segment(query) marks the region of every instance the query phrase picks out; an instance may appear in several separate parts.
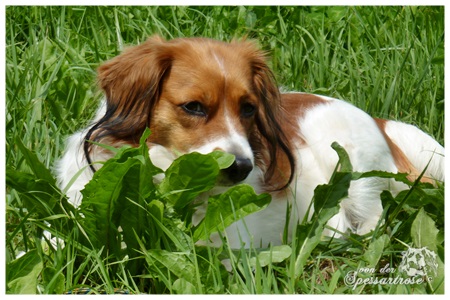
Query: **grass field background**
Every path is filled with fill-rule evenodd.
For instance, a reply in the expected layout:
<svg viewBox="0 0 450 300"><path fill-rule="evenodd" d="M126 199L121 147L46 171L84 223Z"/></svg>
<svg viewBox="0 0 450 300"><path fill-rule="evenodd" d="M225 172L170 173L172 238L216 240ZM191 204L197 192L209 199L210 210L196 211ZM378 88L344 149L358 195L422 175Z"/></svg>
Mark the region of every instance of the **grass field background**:
<svg viewBox="0 0 450 300"><path fill-rule="evenodd" d="M22 180L40 182L38 168L50 169L62 152L65 138L88 122L96 108L101 95L96 85L96 68L104 61L117 55L128 45L139 44L154 33L166 38L203 36L227 41L244 36L255 40L271 55L270 63L279 84L283 89L316 93L347 100L375 117L401 120L418 126L444 144L444 7L238 7L35 7L11 6L6 8L6 169L23 174ZM361 267L397 266L408 245L417 247L417 235L426 233L433 238L430 244L443 260L443 244L444 222L443 201L444 187L414 186L404 200L384 198L386 219L391 221L387 227L366 238L354 236L344 240L321 241L313 246L304 241L298 242L311 246L311 253L306 257L300 273L295 270L299 245L287 245L292 254L283 256L287 248L277 248L275 252L282 256L279 262L251 264L251 259L262 260L261 250L240 251L232 273L227 273L219 264L224 255L231 255L229 249L208 250L207 256L211 262L207 269L200 263L192 265L197 274L211 272L205 282L202 276L194 283L183 280L169 272L172 276L152 275L150 269L138 279L129 273L125 263L112 262L100 254L101 249L79 249L72 238L67 239L65 247L52 248L47 240L42 241L42 228L47 220L37 217L27 204L28 199L45 199L35 192L20 190L13 185L25 183L7 181L6 200L6 240L7 286L10 293L59 293L86 286L93 292L112 292L117 288L135 293L443 293L443 285L436 281L413 285L362 284L354 288L345 284L345 274ZM25 263L18 258L22 252L36 253L34 269L19 268L23 273L11 271ZM424 219L427 226L411 233L411 225ZM25 280L32 286L22 286Z"/></svg>

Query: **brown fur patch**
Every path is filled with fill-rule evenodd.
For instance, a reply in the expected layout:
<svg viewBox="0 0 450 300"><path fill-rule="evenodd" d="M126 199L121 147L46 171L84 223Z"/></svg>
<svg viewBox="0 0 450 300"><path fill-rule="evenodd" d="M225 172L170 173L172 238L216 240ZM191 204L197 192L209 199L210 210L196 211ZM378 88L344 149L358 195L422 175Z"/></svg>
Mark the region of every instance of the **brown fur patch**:
<svg viewBox="0 0 450 300"><path fill-rule="evenodd" d="M399 173L405 173L409 174L407 178L413 182L419 177L420 173L417 169L409 160L402 150L393 142L385 132L385 128L387 120L375 118L374 119L376 123L384 137L390 149L392 157L393 157L394 161ZM434 181L426 177L422 177L420 181L422 182L426 182L434 184Z"/></svg>
<svg viewBox="0 0 450 300"><path fill-rule="evenodd" d="M312 108L316 106L326 104L328 101L322 98L312 94L300 93L285 93L281 95L282 103L282 107L287 118L294 118L295 116L296 120L303 118L307 111Z"/></svg>

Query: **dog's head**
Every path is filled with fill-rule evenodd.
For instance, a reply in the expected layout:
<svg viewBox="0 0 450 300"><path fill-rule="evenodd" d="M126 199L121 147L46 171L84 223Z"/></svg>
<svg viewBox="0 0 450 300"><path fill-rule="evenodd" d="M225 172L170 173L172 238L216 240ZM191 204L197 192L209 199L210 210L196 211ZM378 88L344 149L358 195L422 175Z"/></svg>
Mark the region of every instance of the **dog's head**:
<svg viewBox="0 0 450 300"><path fill-rule="evenodd" d="M147 126L152 132L148 143L155 143L180 153L197 152L206 153L216 150L220 150L234 154L237 160L225 173L230 184L243 181L257 164L265 174L266 185L271 185L270 189L279 189L284 187L291 181L294 168L294 158L290 151L290 146L280 126L280 95L272 73L266 63L265 54L251 41L234 41L227 43L201 38L184 38L165 41L158 37L152 37L142 44L128 49L121 54L99 67L98 72L99 83L106 95L107 106L105 115L91 129L85 139L101 140L105 139L109 142L125 142L131 144L136 144ZM90 144L86 142L85 151L88 156Z"/></svg>

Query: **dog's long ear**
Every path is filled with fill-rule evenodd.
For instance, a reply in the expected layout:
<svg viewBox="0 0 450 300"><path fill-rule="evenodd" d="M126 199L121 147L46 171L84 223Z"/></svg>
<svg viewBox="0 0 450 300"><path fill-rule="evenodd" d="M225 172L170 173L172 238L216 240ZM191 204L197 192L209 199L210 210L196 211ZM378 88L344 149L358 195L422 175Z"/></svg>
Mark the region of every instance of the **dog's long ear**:
<svg viewBox="0 0 450 300"><path fill-rule="evenodd" d="M106 114L90 128L85 137L84 151L88 164L92 163L90 156L92 144L89 140L100 141L107 139L109 144L118 141L133 144L137 144L146 127L150 127L150 120L154 106L159 98L165 76L170 71L172 60L171 52L166 50L167 42L155 35L142 44L126 49L123 53L100 66L98 70L98 81L106 96ZM95 170L91 164L91 170Z"/></svg>
<svg viewBox="0 0 450 300"><path fill-rule="evenodd" d="M286 188L293 179L295 167L295 159L292 153L290 141L287 138L280 124L283 112L281 105L281 100L280 93L273 74L266 62L266 54L260 50L254 49L250 54L250 61L252 65L254 88L258 95L262 104L256 116L256 125L258 130L256 139L259 147L263 149L259 154L267 167L265 180L266 186L270 186L274 190L280 190Z"/></svg>
<svg viewBox="0 0 450 300"><path fill-rule="evenodd" d="M172 59L170 51L164 51L166 42L158 36L154 36L142 44L126 49L123 53L100 66L98 70L98 81L105 94L107 104L105 116L93 127L94 138L99 139L106 136L119 140L133 143L138 141L144 129L150 125L150 117L155 103L159 98L165 74L169 72Z"/></svg>

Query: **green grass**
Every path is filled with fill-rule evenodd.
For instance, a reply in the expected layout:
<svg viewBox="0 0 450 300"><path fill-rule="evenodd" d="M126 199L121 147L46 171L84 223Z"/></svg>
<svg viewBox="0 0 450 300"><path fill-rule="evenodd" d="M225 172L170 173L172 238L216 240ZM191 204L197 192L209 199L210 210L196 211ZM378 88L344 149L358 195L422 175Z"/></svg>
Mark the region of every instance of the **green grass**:
<svg viewBox="0 0 450 300"><path fill-rule="evenodd" d="M385 224L380 226L372 236L351 236L346 239L322 240L312 230L314 224L303 222L287 248L273 248L268 263L264 252L268 249L232 250L225 245L219 249L194 247L189 239L183 245L178 240L188 232L181 231L177 237L161 233L165 242L160 245L167 257L175 257L194 270L198 276L193 280L168 270L160 256L155 268L155 252L145 247L141 249L146 268L138 277L130 271L130 257L106 256L103 248L79 240L84 231L77 218L70 215L70 208L62 210L58 204L48 212L49 203L59 203L61 195L54 185L52 176L48 171L63 151L64 138L89 121L101 96L95 85L95 69L102 62L119 54L124 46L140 43L153 34L159 34L165 38L202 36L226 40L245 35L258 41L262 48L271 53L271 65L280 85L286 89L318 93L347 100L374 116L400 120L417 125L444 144L444 7L120 7L13 7L6 7L6 155L7 177L6 204L6 244L7 282L9 292L61 293L79 287L89 287L94 292L113 292L116 287L134 293L314 293L443 293L441 282L412 285L361 284L354 289L345 284L346 275L362 267L373 267L378 271L388 263L397 269L407 245L419 248L422 235L432 236L426 245L437 252L443 262L444 213L443 208L444 187L433 188L417 184L394 200L389 194L383 194ZM53 227L65 241L65 247L52 248L47 241L41 239L45 222L74 227L64 228ZM231 259L232 272L225 271L220 262L224 258ZM166 215L165 224L157 227L162 230L179 219ZM17 260L20 251L26 251L27 255ZM309 240L302 232L311 232ZM280 255L279 261L271 260Z"/></svg>

